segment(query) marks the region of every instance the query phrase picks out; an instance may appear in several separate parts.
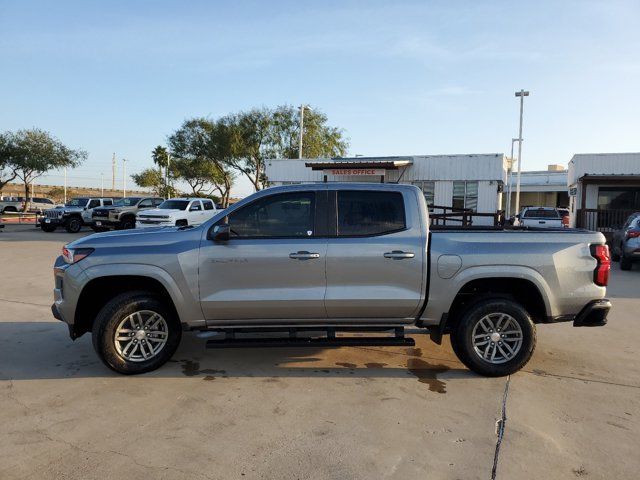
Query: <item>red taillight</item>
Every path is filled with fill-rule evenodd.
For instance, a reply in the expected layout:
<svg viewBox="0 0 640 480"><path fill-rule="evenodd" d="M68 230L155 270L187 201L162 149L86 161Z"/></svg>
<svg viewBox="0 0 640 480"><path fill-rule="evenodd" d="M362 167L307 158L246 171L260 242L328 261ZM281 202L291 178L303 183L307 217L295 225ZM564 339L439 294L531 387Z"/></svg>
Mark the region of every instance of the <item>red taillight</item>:
<svg viewBox="0 0 640 480"><path fill-rule="evenodd" d="M611 263L609 248L607 245L591 245L591 254L597 261L597 265L594 271L594 283L599 286L608 286Z"/></svg>
<svg viewBox="0 0 640 480"><path fill-rule="evenodd" d="M628 239L632 238L636 238L640 237L640 231L628 231L626 235L627 240Z"/></svg>

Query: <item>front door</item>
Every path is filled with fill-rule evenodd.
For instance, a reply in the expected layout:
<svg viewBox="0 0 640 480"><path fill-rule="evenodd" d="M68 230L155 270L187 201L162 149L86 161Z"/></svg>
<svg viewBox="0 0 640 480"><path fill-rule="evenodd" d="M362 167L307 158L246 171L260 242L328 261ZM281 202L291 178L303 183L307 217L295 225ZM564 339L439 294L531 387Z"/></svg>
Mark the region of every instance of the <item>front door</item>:
<svg viewBox="0 0 640 480"><path fill-rule="evenodd" d="M317 191L294 191L263 196L233 212L227 217L231 232L230 239L226 242L203 241L200 252L200 271L199 278L201 303L206 320L228 324L237 321L246 324L247 320L276 319L325 319L324 297L326 288L325 269L327 241L316 232Z"/></svg>
<svg viewBox="0 0 640 480"><path fill-rule="evenodd" d="M355 190L337 190L335 203L337 212L336 237L328 239L327 260L327 290L325 303L329 319L361 319L365 322L370 322L374 319L402 319L417 315L425 288L424 258L425 242L421 229L415 198L409 193L404 194L398 191Z"/></svg>

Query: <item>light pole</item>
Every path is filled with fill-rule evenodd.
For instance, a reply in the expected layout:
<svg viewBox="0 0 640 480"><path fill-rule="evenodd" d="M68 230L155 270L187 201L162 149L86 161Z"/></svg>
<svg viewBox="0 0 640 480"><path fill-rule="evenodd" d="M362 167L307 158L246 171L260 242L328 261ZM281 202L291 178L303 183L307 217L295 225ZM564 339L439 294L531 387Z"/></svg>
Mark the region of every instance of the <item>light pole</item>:
<svg viewBox="0 0 640 480"><path fill-rule="evenodd" d="M511 217L511 207L512 187L512 183L514 160L514 143L520 140L517 138L512 138L511 145L511 155L509 161L509 168L508 189L507 203L506 201L507 218Z"/></svg>
<svg viewBox="0 0 640 480"><path fill-rule="evenodd" d="M311 110L311 108L307 105L301 105L300 108L300 123L299 146L299 154L298 159L302 159L303 146L303 142L304 120L304 110L306 109Z"/></svg>
<svg viewBox="0 0 640 480"><path fill-rule="evenodd" d="M516 192L515 209L516 215L519 211L520 207L520 197L521 175L521 161L522 145L523 115L523 111L524 97L529 96L529 92L522 89L518 92L515 92L515 96L520 98L520 116L519 120L518 157L518 166L517 181Z"/></svg>
<svg viewBox="0 0 640 480"><path fill-rule="evenodd" d="M65 166L64 171L64 203L66 206L67 200L67 169Z"/></svg>
<svg viewBox="0 0 640 480"><path fill-rule="evenodd" d="M101 196L103 199L104 195L104 173L101 173Z"/></svg>
<svg viewBox="0 0 640 480"><path fill-rule="evenodd" d="M126 159L124 159L122 160L123 164L123 198L126 198Z"/></svg>

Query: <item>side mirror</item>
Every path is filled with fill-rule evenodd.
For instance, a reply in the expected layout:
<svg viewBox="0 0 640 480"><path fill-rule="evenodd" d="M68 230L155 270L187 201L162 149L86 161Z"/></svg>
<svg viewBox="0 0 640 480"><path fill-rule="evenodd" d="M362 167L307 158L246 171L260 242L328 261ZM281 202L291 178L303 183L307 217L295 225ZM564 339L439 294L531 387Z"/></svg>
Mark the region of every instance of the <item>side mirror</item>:
<svg viewBox="0 0 640 480"><path fill-rule="evenodd" d="M225 242L229 241L230 237L230 226L227 224L214 225L209 234L209 239L215 242Z"/></svg>

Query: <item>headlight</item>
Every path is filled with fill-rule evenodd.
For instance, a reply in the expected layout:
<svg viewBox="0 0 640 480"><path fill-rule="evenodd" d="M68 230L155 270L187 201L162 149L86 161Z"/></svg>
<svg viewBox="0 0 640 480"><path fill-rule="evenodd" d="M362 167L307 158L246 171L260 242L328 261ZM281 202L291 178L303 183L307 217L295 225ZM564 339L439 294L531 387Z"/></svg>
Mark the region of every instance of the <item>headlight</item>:
<svg viewBox="0 0 640 480"><path fill-rule="evenodd" d="M68 248L65 246L62 250L62 256L65 262L69 264L74 264L80 261L90 255L95 249L89 248Z"/></svg>

